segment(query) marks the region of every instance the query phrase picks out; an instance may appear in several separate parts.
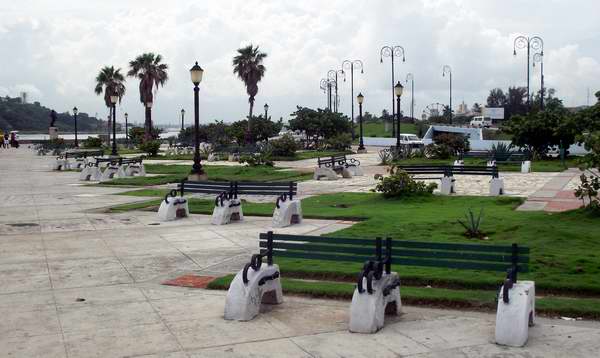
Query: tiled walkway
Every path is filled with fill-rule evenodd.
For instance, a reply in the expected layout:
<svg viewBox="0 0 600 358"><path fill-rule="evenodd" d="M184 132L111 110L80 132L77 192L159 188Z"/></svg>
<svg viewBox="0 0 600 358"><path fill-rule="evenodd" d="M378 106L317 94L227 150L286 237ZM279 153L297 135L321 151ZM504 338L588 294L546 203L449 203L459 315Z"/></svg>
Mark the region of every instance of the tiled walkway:
<svg viewBox="0 0 600 358"><path fill-rule="evenodd" d="M543 210L549 212L558 212L576 209L583 205L582 201L576 198L574 194L574 189L579 183L580 169L572 168L560 173L555 173L553 178L532 194L528 196L527 201L520 206L517 210L526 211L538 211Z"/></svg>

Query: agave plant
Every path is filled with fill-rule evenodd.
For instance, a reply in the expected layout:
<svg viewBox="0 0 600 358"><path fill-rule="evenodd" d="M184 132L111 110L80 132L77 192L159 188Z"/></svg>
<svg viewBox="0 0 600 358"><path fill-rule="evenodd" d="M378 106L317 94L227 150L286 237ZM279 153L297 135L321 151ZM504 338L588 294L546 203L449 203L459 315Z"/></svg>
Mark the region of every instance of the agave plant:
<svg viewBox="0 0 600 358"><path fill-rule="evenodd" d="M512 144L509 144L501 142L493 143L489 151L488 152L488 156L491 158L503 157L507 157L513 152L512 148Z"/></svg>
<svg viewBox="0 0 600 358"><path fill-rule="evenodd" d="M467 214L465 214L466 221L459 219L456 221L464 227L466 231L465 231L464 235L470 238L481 238L485 237L485 233L481 232L480 227L483 215L483 207L480 211L478 216L475 216L471 209L469 209Z"/></svg>

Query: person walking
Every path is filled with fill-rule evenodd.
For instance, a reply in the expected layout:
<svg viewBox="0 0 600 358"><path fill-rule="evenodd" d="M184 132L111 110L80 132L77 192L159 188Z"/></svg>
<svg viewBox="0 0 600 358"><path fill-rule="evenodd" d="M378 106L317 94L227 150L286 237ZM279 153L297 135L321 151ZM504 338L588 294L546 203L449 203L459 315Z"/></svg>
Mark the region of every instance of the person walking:
<svg viewBox="0 0 600 358"><path fill-rule="evenodd" d="M2 142L3 148L9 148L9 138L8 134L4 134L3 143Z"/></svg>

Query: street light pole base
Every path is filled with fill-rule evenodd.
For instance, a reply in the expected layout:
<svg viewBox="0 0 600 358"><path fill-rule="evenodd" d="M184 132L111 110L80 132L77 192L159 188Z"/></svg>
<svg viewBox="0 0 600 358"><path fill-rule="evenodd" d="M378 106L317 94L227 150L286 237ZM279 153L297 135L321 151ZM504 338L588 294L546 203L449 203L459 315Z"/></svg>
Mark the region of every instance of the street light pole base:
<svg viewBox="0 0 600 358"><path fill-rule="evenodd" d="M204 181L208 179L207 174L205 173L200 174L190 173L188 176L188 181Z"/></svg>
<svg viewBox="0 0 600 358"><path fill-rule="evenodd" d="M357 151L358 154L362 154L367 153L367 149L365 148L358 148Z"/></svg>

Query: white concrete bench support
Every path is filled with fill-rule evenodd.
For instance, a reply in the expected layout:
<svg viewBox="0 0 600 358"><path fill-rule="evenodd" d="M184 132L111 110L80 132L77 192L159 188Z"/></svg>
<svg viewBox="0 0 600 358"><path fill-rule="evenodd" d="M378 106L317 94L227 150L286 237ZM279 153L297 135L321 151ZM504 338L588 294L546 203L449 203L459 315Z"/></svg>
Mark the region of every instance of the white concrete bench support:
<svg viewBox="0 0 600 358"><path fill-rule="evenodd" d="M314 180L320 180L324 178L326 180L337 180L338 178L337 174L333 169L325 167L320 167L322 168L315 168L315 171L313 177Z"/></svg>
<svg viewBox="0 0 600 358"><path fill-rule="evenodd" d="M159 220L164 222L167 221L172 221L176 219L181 218L188 217L189 213L188 200L184 197L178 196L176 190L172 190L165 198L161 203L158 213Z"/></svg>
<svg viewBox="0 0 600 358"><path fill-rule="evenodd" d="M397 315L401 313L400 281L397 273L393 272L389 274L384 272L379 280L373 278L371 286L368 288L367 277L363 277L363 293L359 292L358 286L354 291L350 311L350 319L349 328L350 332L359 333L375 333L384 326L385 314ZM367 291L372 288L371 294Z"/></svg>
<svg viewBox="0 0 600 358"><path fill-rule="evenodd" d="M261 303L270 304L279 304L283 302L283 297L280 279L280 273L278 265L259 262L257 266L255 257L260 255L254 255L252 261L239 271L231 283L226 297L224 313L224 318L228 320L248 321L257 316L260 310ZM246 280L244 280L244 271L246 274ZM248 265L252 265L255 261L254 267Z"/></svg>
<svg viewBox="0 0 600 358"><path fill-rule="evenodd" d="M505 303L502 296L504 285L501 289L497 309L495 333L495 340L497 344L516 347L521 347L525 345L528 339L528 335L529 327L535 324L535 283L532 281L517 281L508 291L509 302Z"/></svg>
<svg viewBox="0 0 600 358"><path fill-rule="evenodd" d="M283 196L277 199L276 206L273 215L272 226L275 228L287 227L293 224L297 224L301 223L302 219L302 214L301 201L297 199L293 200L289 199L285 199L285 194Z"/></svg>
<svg viewBox="0 0 600 358"><path fill-rule="evenodd" d="M454 182L454 178L450 176L445 176L441 178L440 193L444 195L449 195L455 193Z"/></svg>
<svg viewBox="0 0 600 358"><path fill-rule="evenodd" d="M490 182L490 196L496 196L503 195L504 193L504 182L502 178L492 178Z"/></svg>
<svg viewBox="0 0 600 358"><path fill-rule="evenodd" d="M119 171L120 167L116 165L108 165L104 170L100 179L100 182L103 182L108 181L112 179L116 176Z"/></svg>
<svg viewBox="0 0 600 358"><path fill-rule="evenodd" d="M228 224L233 221L243 221L243 214L241 200L236 198L226 199L221 199L220 195L215 201L215 207L213 211L211 222L214 225L224 225Z"/></svg>

